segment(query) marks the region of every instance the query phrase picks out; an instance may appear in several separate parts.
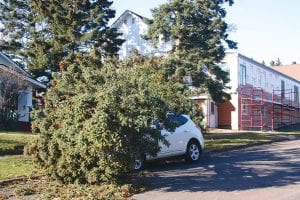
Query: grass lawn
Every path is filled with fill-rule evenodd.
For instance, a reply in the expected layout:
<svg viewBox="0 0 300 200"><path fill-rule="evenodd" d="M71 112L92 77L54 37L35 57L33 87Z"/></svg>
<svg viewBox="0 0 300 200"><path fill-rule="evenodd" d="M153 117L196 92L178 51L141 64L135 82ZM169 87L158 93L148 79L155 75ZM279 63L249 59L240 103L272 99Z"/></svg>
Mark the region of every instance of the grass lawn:
<svg viewBox="0 0 300 200"><path fill-rule="evenodd" d="M26 144L39 136L35 135L30 134L32 133L26 132L0 132L0 155L4 155L21 154L23 153L23 149Z"/></svg>
<svg viewBox="0 0 300 200"><path fill-rule="evenodd" d="M30 157L27 157L20 155L16 156L6 156L0 157L0 180L2 179L13 178L21 176L27 176L31 175L33 171L33 167L32 162Z"/></svg>
<svg viewBox="0 0 300 200"><path fill-rule="evenodd" d="M207 151L218 150L235 146L250 145L250 144L261 143L265 142L278 141L282 139L280 138L274 134L260 133L252 133L248 132L250 133L244 133L224 134L209 134L205 135L205 150Z"/></svg>
<svg viewBox="0 0 300 200"><path fill-rule="evenodd" d="M0 180L2 179L13 178L21 176L27 176L32 174L33 168L31 158L23 156L23 150L25 145L29 142L33 140L39 136L26 132L7 132L1 131L0 134Z"/></svg>

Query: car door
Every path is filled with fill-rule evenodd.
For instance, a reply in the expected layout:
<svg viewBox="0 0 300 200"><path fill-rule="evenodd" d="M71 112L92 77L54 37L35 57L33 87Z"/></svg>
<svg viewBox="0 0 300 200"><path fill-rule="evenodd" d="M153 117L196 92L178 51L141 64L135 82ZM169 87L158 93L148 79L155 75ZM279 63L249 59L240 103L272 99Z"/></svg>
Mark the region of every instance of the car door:
<svg viewBox="0 0 300 200"><path fill-rule="evenodd" d="M175 132L170 132L165 129L162 130L161 133L166 139L169 143L169 146L165 145L161 142L160 143L161 149L160 153L160 157L174 156L182 153L182 149L185 144L185 134L187 130L185 130L185 126L183 126L188 120L188 119L181 115L171 115L167 117L170 118L168 119L178 124L178 127L173 131Z"/></svg>

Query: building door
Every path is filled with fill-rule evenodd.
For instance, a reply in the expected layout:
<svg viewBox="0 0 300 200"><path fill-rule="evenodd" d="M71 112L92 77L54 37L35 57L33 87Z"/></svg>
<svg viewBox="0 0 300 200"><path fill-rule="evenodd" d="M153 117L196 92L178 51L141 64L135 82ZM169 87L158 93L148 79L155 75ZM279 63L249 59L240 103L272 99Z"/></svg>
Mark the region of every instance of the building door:
<svg viewBox="0 0 300 200"><path fill-rule="evenodd" d="M230 101L226 101L218 106L218 127L221 128L229 128L231 129L232 120L231 117L231 112L235 110L234 107Z"/></svg>

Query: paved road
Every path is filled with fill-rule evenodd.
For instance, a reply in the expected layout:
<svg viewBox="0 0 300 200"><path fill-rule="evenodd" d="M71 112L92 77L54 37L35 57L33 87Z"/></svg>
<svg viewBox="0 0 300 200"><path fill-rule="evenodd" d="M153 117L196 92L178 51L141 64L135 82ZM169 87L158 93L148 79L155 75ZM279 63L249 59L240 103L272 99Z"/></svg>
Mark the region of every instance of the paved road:
<svg viewBox="0 0 300 200"><path fill-rule="evenodd" d="M150 170L154 176L144 178L142 181L151 186L152 190L141 194L135 195L133 199L168 199L173 200L182 199L186 200L191 199L236 200L253 200L251 199L274 200L280 199L289 200L300 200L300 139L294 141L282 142L248 148L246 149L205 156L201 163L189 165L182 162L152 166Z"/></svg>

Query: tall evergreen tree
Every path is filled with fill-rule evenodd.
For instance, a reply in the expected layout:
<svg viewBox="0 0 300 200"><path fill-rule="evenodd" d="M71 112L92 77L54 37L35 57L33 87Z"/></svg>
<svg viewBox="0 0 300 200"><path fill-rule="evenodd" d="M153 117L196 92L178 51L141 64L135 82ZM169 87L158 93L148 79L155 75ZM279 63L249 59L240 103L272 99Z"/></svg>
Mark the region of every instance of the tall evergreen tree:
<svg viewBox="0 0 300 200"><path fill-rule="evenodd" d="M30 12L29 5L27 1L19 0L4 0L0 2L0 34L1 32L0 39L0 50L6 53L17 62L24 62L25 51L27 47L26 43L31 39L31 32L29 32L30 28L30 21L33 21L34 14Z"/></svg>
<svg viewBox="0 0 300 200"><path fill-rule="evenodd" d="M170 55L165 61L164 65L166 69L166 75L168 78L180 75L190 75L193 81L193 85L204 90L208 89L212 97L215 101L220 102L224 96L229 97L223 90L228 80L228 73L222 70L218 64L220 63L225 56L225 52L226 48L223 44L227 44L228 48L236 48L236 43L232 41L228 38L228 26L224 19L226 15L226 11L222 5L227 2L232 6L233 0L170 0L170 1L153 10L153 21L151 21L148 33L144 38L151 40L155 46L161 40L166 42L170 41L174 41L174 47Z"/></svg>
<svg viewBox="0 0 300 200"><path fill-rule="evenodd" d="M0 41L0 48L6 52L22 58L28 68L35 76L48 75L47 70L56 72L64 68L63 60L68 57L79 52L84 54L91 53L96 57L100 57L99 61L106 56L116 55L119 46L124 41L118 38L119 34L116 29L108 27L108 21L115 16L115 11L110 8L112 2L108 0L83 1L77 0L69 0L55 1L47 0L43 1L37 0L5 0L0 2L0 21L3 25L1 30L5 36Z"/></svg>

